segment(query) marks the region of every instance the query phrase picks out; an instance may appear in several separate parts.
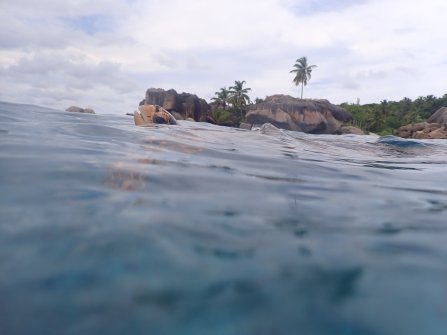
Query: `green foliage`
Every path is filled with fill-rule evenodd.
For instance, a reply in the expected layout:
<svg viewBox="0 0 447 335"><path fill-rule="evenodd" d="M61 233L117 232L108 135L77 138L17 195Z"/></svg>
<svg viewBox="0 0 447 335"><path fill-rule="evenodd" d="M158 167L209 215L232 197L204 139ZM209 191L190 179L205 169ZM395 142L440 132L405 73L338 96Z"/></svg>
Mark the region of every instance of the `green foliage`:
<svg viewBox="0 0 447 335"><path fill-rule="evenodd" d="M372 104L360 105L359 103L353 104L345 103L341 106L353 115L352 125L362 128L366 132L370 131L382 135L386 135L393 134L395 130L404 125L421 122L429 118L435 111L444 106L447 106L447 94L442 95L439 99L432 95L425 97L420 97L413 101L407 97L397 102L384 100L377 104Z"/></svg>
<svg viewBox="0 0 447 335"><path fill-rule="evenodd" d="M381 136L392 135L394 134L395 129L391 128L386 128L382 130L377 133L377 134Z"/></svg>
<svg viewBox="0 0 447 335"><path fill-rule="evenodd" d="M230 121L230 112L226 110L218 108L218 109L213 110L211 113L211 117L213 118L217 125L224 125L228 122Z"/></svg>
<svg viewBox="0 0 447 335"><path fill-rule="evenodd" d="M215 120L218 125L224 125L238 127L240 123L244 121L245 115L248 110L248 107L251 103L248 93L251 89L251 88L244 87L245 81L239 81L235 80L234 85L228 88L227 90L225 86L215 93L215 97L211 98L218 107L211 112L211 117Z"/></svg>
<svg viewBox="0 0 447 335"><path fill-rule="evenodd" d="M245 81L235 81L235 85L230 87L229 96L229 100L234 108L235 108L239 111L240 115L241 119L246 112L246 108L249 103L250 103L250 99L247 92L251 90L251 88L244 88Z"/></svg>
<svg viewBox="0 0 447 335"><path fill-rule="evenodd" d="M224 110L226 109L230 99L230 91L225 88L227 87L222 87L219 92L215 92L215 97L214 97L210 99L217 103L218 106L223 108Z"/></svg>

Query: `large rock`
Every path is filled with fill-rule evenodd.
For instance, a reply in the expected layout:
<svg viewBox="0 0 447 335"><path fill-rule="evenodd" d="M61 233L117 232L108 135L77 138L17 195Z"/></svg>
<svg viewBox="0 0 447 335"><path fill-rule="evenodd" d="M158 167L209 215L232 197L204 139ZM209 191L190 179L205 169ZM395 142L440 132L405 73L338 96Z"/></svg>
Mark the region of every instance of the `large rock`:
<svg viewBox="0 0 447 335"><path fill-rule="evenodd" d="M157 105L139 105L138 111L134 112L134 121L135 125L140 126L145 126L153 124L177 124L176 119L167 111L161 107Z"/></svg>
<svg viewBox="0 0 447 335"><path fill-rule="evenodd" d="M197 121L206 121L209 113L209 106L204 99L202 99L193 94L187 93L177 93L174 89L167 90L154 88L150 88L146 91L146 95L144 100L140 102L140 105L146 104L149 105L159 105L180 119L186 119L191 118Z"/></svg>
<svg viewBox="0 0 447 335"><path fill-rule="evenodd" d="M395 135L403 138L424 139L447 139L447 123L443 124L439 123L434 123L423 122L419 123L413 124L403 126L396 130Z"/></svg>
<svg viewBox="0 0 447 335"><path fill-rule="evenodd" d="M447 139L447 107L442 107L435 112L426 122L411 124L403 126L396 130L395 135L401 137L405 138L424 139Z"/></svg>
<svg viewBox="0 0 447 335"><path fill-rule="evenodd" d="M427 121L429 123L447 124L447 107L442 107L439 109L432 115L430 117Z"/></svg>
<svg viewBox="0 0 447 335"><path fill-rule="evenodd" d="M71 112L84 113L91 114L95 114L94 110L90 108L81 108L77 106L70 106L70 107L66 109L66 111Z"/></svg>
<svg viewBox="0 0 447 335"><path fill-rule="evenodd" d="M340 134L348 134L361 135L365 135L365 132L360 128L352 126L342 126L340 129Z"/></svg>
<svg viewBox="0 0 447 335"><path fill-rule="evenodd" d="M352 115L341 107L336 106L325 100L298 99L288 95L273 95L265 99L265 101L251 106L249 111L246 116L247 122L253 125L259 125L265 123L270 123L279 128L317 134L333 134L342 133L341 128L345 122L352 120Z"/></svg>

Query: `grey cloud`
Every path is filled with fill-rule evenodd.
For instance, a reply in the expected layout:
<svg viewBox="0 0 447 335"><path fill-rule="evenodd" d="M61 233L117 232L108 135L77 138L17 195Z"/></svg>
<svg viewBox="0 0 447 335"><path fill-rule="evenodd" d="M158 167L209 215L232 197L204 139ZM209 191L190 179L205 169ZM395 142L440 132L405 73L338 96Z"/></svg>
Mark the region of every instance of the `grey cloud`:
<svg viewBox="0 0 447 335"><path fill-rule="evenodd" d="M49 82L60 79L66 82L74 84L82 81L82 88L91 88L97 85L105 85L114 87L118 90L124 89L122 82L130 82L121 70L120 64L104 61L97 63L90 61L81 54L76 54L72 55L67 51L61 51L59 52L39 52L32 56L25 56L20 59L14 64L0 70L0 74L5 78L14 81L32 80L33 78L44 77Z"/></svg>
<svg viewBox="0 0 447 335"><path fill-rule="evenodd" d="M342 87L345 89L351 90L355 90L360 89L361 85L360 85L359 81L356 80L352 78L344 78L342 81Z"/></svg>
<svg viewBox="0 0 447 335"><path fill-rule="evenodd" d="M355 76L356 79L364 79L362 80L369 79L382 79L386 78L389 74L389 72L385 70L384 70L368 69L370 70L358 72Z"/></svg>
<svg viewBox="0 0 447 335"><path fill-rule="evenodd" d="M31 0L16 0L12 1L3 1L0 4L0 8L3 13L18 15L23 18L30 17L38 17L44 19L63 16L72 17L95 15L103 13L109 13L110 15L121 16L129 12L132 8L131 3L123 0L97 0L93 1L89 0L67 0L63 1L55 0L41 0L37 1Z"/></svg>
<svg viewBox="0 0 447 335"><path fill-rule="evenodd" d="M170 69L191 71L192 70L207 70L211 67L206 63L202 61L203 57L198 52L198 56L190 54L185 55L184 53L163 51L162 52L156 53L152 55L152 59L158 63Z"/></svg>
<svg viewBox="0 0 447 335"><path fill-rule="evenodd" d="M121 34L119 30L122 24L123 16L133 9L124 1L117 0L113 1L77 1L71 0L62 2L58 1L42 0L38 2L29 0L14 0L0 3L0 49L16 49L27 50L48 48L53 49L62 49L70 45L109 45L113 44L126 45L135 43L131 37Z"/></svg>
<svg viewBox="0 0 447 335"><path fill-rule="evenodd" d="M0 94L0 100L11 100L19 101L26 98L27 102L44 104L51 106L57 106L61 108L68 103L74 104L91 99L95 101L101 101L105 105L110 104L115 99L118 104L122 104L123 96L125 97L139 89L139 84L129 75L122 71L120 64L104 61L95 63L81 55L71 55L67 52L50 52L46 51L30 56L23 57L14 64L7 67L0 68L0 73L2 90ZM33 101L29 101L29 97L33 97ZM111 106L106 108L110 110Z"/></svg>
<svg viewBox="0 0 447 335"><path fill-rule="evenodd" d="M415 69L412 68L408 66L405 66L401 65L396 67L396 70L402 73L410 75L414 75L416 73Z"/></svg>
<svg viewBox="0 0 447 335"><path fill-rule="evenodd" d="M178 63L176 58L175 57L171 57L168 53L163 52L161 53L156 53L152 55L152 59L161 65L162 65L168 68L173 69L177 67Z"/></svg>
<svg viewBox="0 0 447 335"><path fill-rule="evenodd" d="M189 54L186 58L186 68L189 70L206 70L210 69L209 65L208 65L197 58L197 57L190 55Z"/></svg>
<svg viewBox="0 0 447 335"><path fill-rule="evenodd" d="M70 36L74 39L79 37L75 33L71 32L56 22L49 25L48 22L37 19L20 19L2 14L0 14L0 49L24 49L29 48L64 48L69 42Z"/></svg>

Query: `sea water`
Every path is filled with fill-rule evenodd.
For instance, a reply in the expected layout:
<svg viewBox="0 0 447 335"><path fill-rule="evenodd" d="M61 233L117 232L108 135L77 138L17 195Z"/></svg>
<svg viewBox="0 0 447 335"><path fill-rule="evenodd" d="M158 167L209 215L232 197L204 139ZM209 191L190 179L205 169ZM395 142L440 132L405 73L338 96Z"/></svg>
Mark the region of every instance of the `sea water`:
<svg viewBox="0 0 447 335"><path fill-rule="evenodd" d="M175 126L134 127L132 117L112 115L85 115L27 105L0 103L0 334L163 334L208 335L371 334L447 335L447 140L407 140L394 137L315 135L280 130L268 124L251 131L184 121Z"/></svg>

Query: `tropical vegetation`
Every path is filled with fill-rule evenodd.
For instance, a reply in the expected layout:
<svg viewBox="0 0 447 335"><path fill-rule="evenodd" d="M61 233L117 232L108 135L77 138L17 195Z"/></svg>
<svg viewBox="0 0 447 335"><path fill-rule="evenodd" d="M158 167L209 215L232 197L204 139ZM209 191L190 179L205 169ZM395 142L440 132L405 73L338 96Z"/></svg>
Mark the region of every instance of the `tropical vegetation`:
<svg viewBox="0 0 447 335"><path fill-rule="evenodd" d="M238 126L244 119L246 113L251 102L250 98L248 94L251 88L245 87L246 81L240 81L236 80L233 86L230 86L228 90L226 87L221 88L220 91L215 92L215 96L211 100L215 103L215 107L211 113L212 118L215 120L216 124L223 125L231 125Z"/></svg>
<svg viewBox="0 0 447 335"><path fill-rule="evenodd" d="M248 92L252 89L250 88L244 88L245 81L237 81L236 79L234 86L231 86L229 92L230 96L230 100L232 104L232 106L238 110L242 119L243 115L246 111L245 109L250 102L250 97L249 99Z"/></svg>
<svg viewBox="0 0 447 335"><path fill-rule="evenodd" d="M228 103L229 105L230 97L230 92L226 87L222 87L219 92L215 92L215 97L211 98L211 100L215 102L217 104L218 108L223 108L221 109L226 110Z"/></svg>
<svg viewBox="0 0 447 335"><path fill-rule="evenodd" d="M301 85L301 100L303 97L303 92L304 86L306 86L308 82L311 78L311 74L314 67L318 67L315 65L309 65L307 59L307 57L302 57L298 59L297 59L294 65L294 69L289 72L291 73L295 73L295 77L294 77L293 81L297 87L300 83Z"/></svg>
<svg viewBox="0 0 447 335"><path fill-rule="evenodd" d="M220 108L216 108L211 111L211 116L217 125L224 125L222 126L228 125L232 126L230 119L231 119L231 115L230 112L224 109Z"/></svg>
<svg viewBox="0 0 447 335"><path fill-rule="evenodd" d="M437 97L430 95L412 100L408 98L404 98L399 101L390 101L384 100L379 103L374 103L361 105L358 100L356 103L344 103L340 105L353 115L352 125L359 127L368 132L372 132L383 135L393 134L395 130L404 125L425 121L437 110L442 107L447 105L447 93L441 97Z"/></svg>
<svg viewBox="0 0 447 335"><path fill-rule="evenodd" d="M360 104L359 99L354 103L346 103L340 104L343 108L352 114L353 118L351 124L362 129L366 132L372 132L382 135L394 134L395 130L404 125L425 121L437 110L442 107L447 106L447 93L441 97L437 97L430 95L412 100L408 98L404 98L399 101L390 101L384 100L379 103ZM244 120L249 107L252 103L248 94L251 88L245 87L246 82L236 80L233 85L228 88L224 87L217 91L212 99L215 107L212 109L211 116L217 124L238 127ZM294 81L297 85L301 83L301 90L307 84L314 65L308 65L306 57L303 57L297 60L296 69L290 72L297 73ZM253 103L261 103L264 99L256 98ZM302 68L302 72L297 70Z"/></svg>

